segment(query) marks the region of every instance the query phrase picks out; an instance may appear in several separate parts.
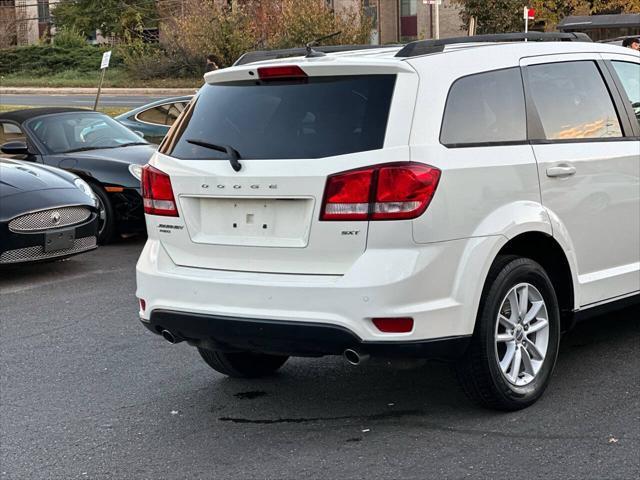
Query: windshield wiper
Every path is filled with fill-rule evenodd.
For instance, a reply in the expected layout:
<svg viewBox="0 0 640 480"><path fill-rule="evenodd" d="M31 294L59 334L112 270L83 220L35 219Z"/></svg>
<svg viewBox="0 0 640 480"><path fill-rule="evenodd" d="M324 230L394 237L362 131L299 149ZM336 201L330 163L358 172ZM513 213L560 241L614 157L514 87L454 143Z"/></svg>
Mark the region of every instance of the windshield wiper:
<svg viewBox="0 0 640 480"><path fill-rule="evenodd" d="M187 139L186 142L195 145L210 149L224 153L228 154L228 159L234 171L239 172L243 165L239 162L240 156L239 152L232 147L228 145L222 144L216 144L201 140L197 139Z"/></svg>
<svg viewBox="0 0 640 480"><path fill-rule="evenodd" d="M100 149L109 148L114 148L112 147L106 147L98 146L100 147L92 146L84 146L86 147L81 147L73 149L68 150L60 153L71 153L85 151Z"/></svg>
<svg viewBox="0 0 640 480"><path fill-rule="evenodd" d="M63 153L71 153L84 151L95 150L108 149L112 149L129 146L138 145L148 145L148 142L130 142L116 145L96 146L88 146L80 147L62 152Z"/></svg>
<svg viewBox="0 0 640 480"><path fill-rule="evenodd" d="M142 141L144 142L133 142L125 143L118 145L112 148L126 147L128 146L143 145L150 145L148 144L150 143Z"/></svg>

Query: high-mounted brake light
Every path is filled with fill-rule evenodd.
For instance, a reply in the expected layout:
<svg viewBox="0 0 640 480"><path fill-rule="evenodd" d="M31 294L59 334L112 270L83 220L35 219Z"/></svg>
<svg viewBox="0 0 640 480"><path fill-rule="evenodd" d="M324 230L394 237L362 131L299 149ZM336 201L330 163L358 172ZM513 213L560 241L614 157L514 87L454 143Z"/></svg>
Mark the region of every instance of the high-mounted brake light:
<svg viewBox="0 0 640 480"><path fill-rule="evenodd" d="M428 165L408 162L378 165L335 174L328 177L325 192L321 216L321 220L391 220L416 218L425 211L432 199L440 178L441 170Z"/></svg>
<svg viewBox="0 0 640 480"><path fill-rule="evenodd" d="M167 174L149 165L145 165L142 170L142 177L141 181L143 198L144 212L151 215L179 217L176 205L170 178Z"/></svg>
<svg viewBox="0 0 640 480"><path fill-rule="evenodd" d="M261 80L275 80L298 79L307 78L307 75L299 66L293 65L291 66L284 66L262 67L258 67L258 75Z"/></svg>

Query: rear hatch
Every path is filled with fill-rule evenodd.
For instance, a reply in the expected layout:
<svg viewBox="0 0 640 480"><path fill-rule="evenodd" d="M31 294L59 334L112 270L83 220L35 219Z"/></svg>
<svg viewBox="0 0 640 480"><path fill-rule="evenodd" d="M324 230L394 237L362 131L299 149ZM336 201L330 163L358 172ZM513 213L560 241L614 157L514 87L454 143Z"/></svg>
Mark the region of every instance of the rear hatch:
<svg viewBox="0 0 640 480"><path fill-rule="evenodd" d="M248 66L210 74L194 101L169 134L152 163L159 170L169 175L179 215L175 218L149 215L149 224L176 265L202 268L254 272L339 275L345 273L366 249L368 222L360 220L320 220L327 177L333 174L370 165L409 160L408 140L417 80L414 71L403 62L388 60L363 66L357 62L278 64L263 68ZM239 166L229 159L235 155L237 151Z"/></svg>

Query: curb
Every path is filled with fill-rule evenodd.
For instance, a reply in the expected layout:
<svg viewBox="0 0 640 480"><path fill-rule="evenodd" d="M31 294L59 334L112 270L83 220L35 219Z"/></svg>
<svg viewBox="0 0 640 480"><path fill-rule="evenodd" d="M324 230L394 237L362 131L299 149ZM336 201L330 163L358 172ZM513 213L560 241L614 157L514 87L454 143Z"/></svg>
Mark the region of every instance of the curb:
<svg viewBox="0 0 640 480"><path fill-rule="evenodd" d="M142 95L165 96L172 96L193 95L197 90L197 88L102 88L101 95L117 95L128 96ZM33 95L95 95L97 92L97 88L53 88L23 87L0 87L0 95L4 94Z"/></svg>

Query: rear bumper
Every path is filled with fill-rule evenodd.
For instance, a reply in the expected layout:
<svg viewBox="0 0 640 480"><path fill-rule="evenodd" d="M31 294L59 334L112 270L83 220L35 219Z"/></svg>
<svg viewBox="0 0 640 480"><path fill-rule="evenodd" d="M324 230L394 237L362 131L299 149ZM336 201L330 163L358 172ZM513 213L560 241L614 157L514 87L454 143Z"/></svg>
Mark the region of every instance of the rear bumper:
<svg viewBox="0 0 640 480"><path fill-rule="evenodd" d="M415 245L405 249L382 249L368 248L345 275L299 275L228 271L179 266L175 264L157 239L149 238L137 264L137 297L145 300L146 307L138 313L145 324L158 323L158 318L170 318L172 328L180 331L181 315L156 317L156 312L177 312L197 315L193 318L236 318L289 323L302 326L321 325L350 334L339 346L351 342L373 344L411 344L446 338L467 336L473 333L479 298L485 272L485 259L489 258L496 242L490 238L463 239L427 245ZM377 317L413 317L414 329L406 333L384 333L377 329L372 320Z"/></svg>
<svg viewBox="0 0 640 480"><path fill-rule="evenodd" d="M471 336L463 336L433 339L424 341L365 341L346 328L334 325L317 323L306 323L248 318L214 316L164 310L155 310L151 315L149 322L141 322L153 333L159 334L164 330L169 330L173 335L185 340L194 345L222 351L247 351L297 356L341 355L347 348L356 349L372 356L390 358L429 358L449 360L459 357L467 347Z"/></svg>

